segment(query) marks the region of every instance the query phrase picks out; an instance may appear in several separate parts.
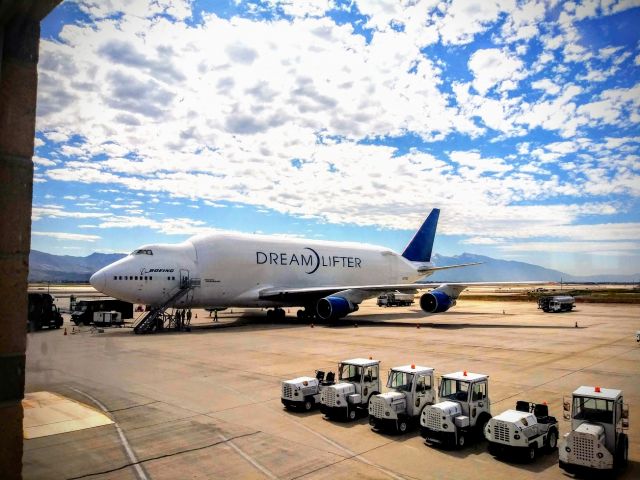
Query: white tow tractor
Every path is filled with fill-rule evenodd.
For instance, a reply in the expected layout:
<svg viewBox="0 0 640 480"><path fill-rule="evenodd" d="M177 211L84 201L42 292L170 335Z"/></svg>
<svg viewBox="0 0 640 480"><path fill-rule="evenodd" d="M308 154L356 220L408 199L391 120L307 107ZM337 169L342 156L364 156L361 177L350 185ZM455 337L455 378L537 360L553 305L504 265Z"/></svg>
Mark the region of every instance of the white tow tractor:
<svg viewBox="0 0 640 480"><path fill-rule="evenodd" d="M339 367L339 382L321 390L321 412L329 418L342 418L354 421L360 411L366 411L370 397L380 392L380 383L379 374L380 362L372 359L357 358L340 362Z"/></svg>
<svg viewBox="0 0 640 480"><path fill-rule="evenodd" d="M435 402L434 375L434 368L418 366L413 364L392 368L389 373L387 386L391 391L373 396L369 403L369 422L373 430L392 429L400 433L405 433L409 427L419 422L420 415L425 407Z"/></svg>
<svg viewBox="0 0 640 480"><path fill-rule="evenodd" d="M564 418L571 421L571 431L564 436L559 445L559 467L570 473L604 472L625 467L628 460L628 438L625 432L629 426L629 415L628 406L624 404L622 392L618 390L598 387L582 386L573 392L572 399L563 399Z"/></svg>
<svg viewBox="0 0 640 480"><path fill-rule="evenodd" d="M322 389L334 383L335 374L332 372L328 372L325 379L325 372L318 370L315 378L304 376L281 382L281 403L288 409L293 409L309 411L320 404L320 396Z"/></svg>
<svg viewBox="0 0 640 480"><path fill-rule="evenodd" d="M489 452L495 456L514 454L524 455L528 461L533 461L539 452L545 450L550 452L556 449L559 432L559 425L556 418L548 415L548 406L544 404L538 404L525 401L517 401L515 410L508 410L490 419L485 428L484 434L489 443Z"/></svg>
<svg viewBox="0 0 640 480"><path fill-rule="evenodd" d="M444 375L440 381L439 396L440 402L426 407L420 416L421 434L427 442L460 447L465 446L470 436L482 438L484 428L491 417L487 375L464 371Z"/></svg>

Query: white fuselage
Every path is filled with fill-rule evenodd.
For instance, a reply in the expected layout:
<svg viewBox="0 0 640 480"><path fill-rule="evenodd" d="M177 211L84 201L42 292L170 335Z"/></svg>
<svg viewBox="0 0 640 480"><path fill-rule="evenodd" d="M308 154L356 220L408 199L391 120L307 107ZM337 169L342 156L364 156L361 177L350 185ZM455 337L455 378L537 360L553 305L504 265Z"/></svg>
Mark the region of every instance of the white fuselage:
<svg viewBox="0 0 640 480"><path fill-rule="evenodd" d="M263 307L304 305L304 301L279 301L261 298L260 291L272 288L294 288L413 283L426 275L417 273L417 268L432 265L427 262L411 262L387 248L346 243L279 238L255 235L233 234L206 234L197 236L177 245L161 244L143 246L132 254L102 269L92 276L91 283L99 291L122 300L155 306L161 305L180 289L182 281L192 286L188 294L178 300L177 305L187 307Z"/></svg>

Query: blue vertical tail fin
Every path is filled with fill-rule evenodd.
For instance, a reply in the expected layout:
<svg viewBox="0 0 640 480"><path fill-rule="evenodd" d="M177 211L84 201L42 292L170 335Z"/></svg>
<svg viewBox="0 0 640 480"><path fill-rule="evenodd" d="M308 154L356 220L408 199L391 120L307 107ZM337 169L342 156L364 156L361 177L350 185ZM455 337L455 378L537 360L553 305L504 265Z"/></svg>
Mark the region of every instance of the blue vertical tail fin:
<svg viewBox="0 0 640 480"><path fill-rule="evenodd" d="M403 252L402 256L410 261L422 262L426 262L430 261L440 210L434 208Z"/></svg>

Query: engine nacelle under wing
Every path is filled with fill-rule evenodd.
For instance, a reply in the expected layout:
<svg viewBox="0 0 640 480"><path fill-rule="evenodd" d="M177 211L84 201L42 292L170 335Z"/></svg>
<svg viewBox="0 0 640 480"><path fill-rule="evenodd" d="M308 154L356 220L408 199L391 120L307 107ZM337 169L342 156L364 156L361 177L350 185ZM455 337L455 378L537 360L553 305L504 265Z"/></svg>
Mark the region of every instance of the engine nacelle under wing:
<svg viewBox="0 0 640 480"><path fill-rule="evenodd" d="M350 301L342 297L336 296L329 296L320 299L317 303L316 310L319 317L324 320L335 320L341 318L358 309L357 305L352 304Z"/></svg>
<svg viewBox="0 0 640 480"><path fill-rule="evenodd" d="M420 306L422 310L428 313L443 313L456 304L456 300L452 298L444 292L436 290L431 291L431 292L423 294L420 299Z"/></svg>

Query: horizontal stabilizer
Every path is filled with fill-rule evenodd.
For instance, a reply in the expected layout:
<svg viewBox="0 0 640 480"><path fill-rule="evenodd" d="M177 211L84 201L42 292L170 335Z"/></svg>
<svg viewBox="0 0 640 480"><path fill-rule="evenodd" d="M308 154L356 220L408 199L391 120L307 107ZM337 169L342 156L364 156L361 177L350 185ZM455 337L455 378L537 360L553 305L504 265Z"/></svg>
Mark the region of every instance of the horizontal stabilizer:
<svg viewBox="0 0 640 480"><path fill-rule="evenodd" d="M475 262L473 263L461 264L455 265L435 267L436 266L426 266L418 268L418 274L425 274L437 271L463 267L478 265L482 264L482 262Z"/></svg>

